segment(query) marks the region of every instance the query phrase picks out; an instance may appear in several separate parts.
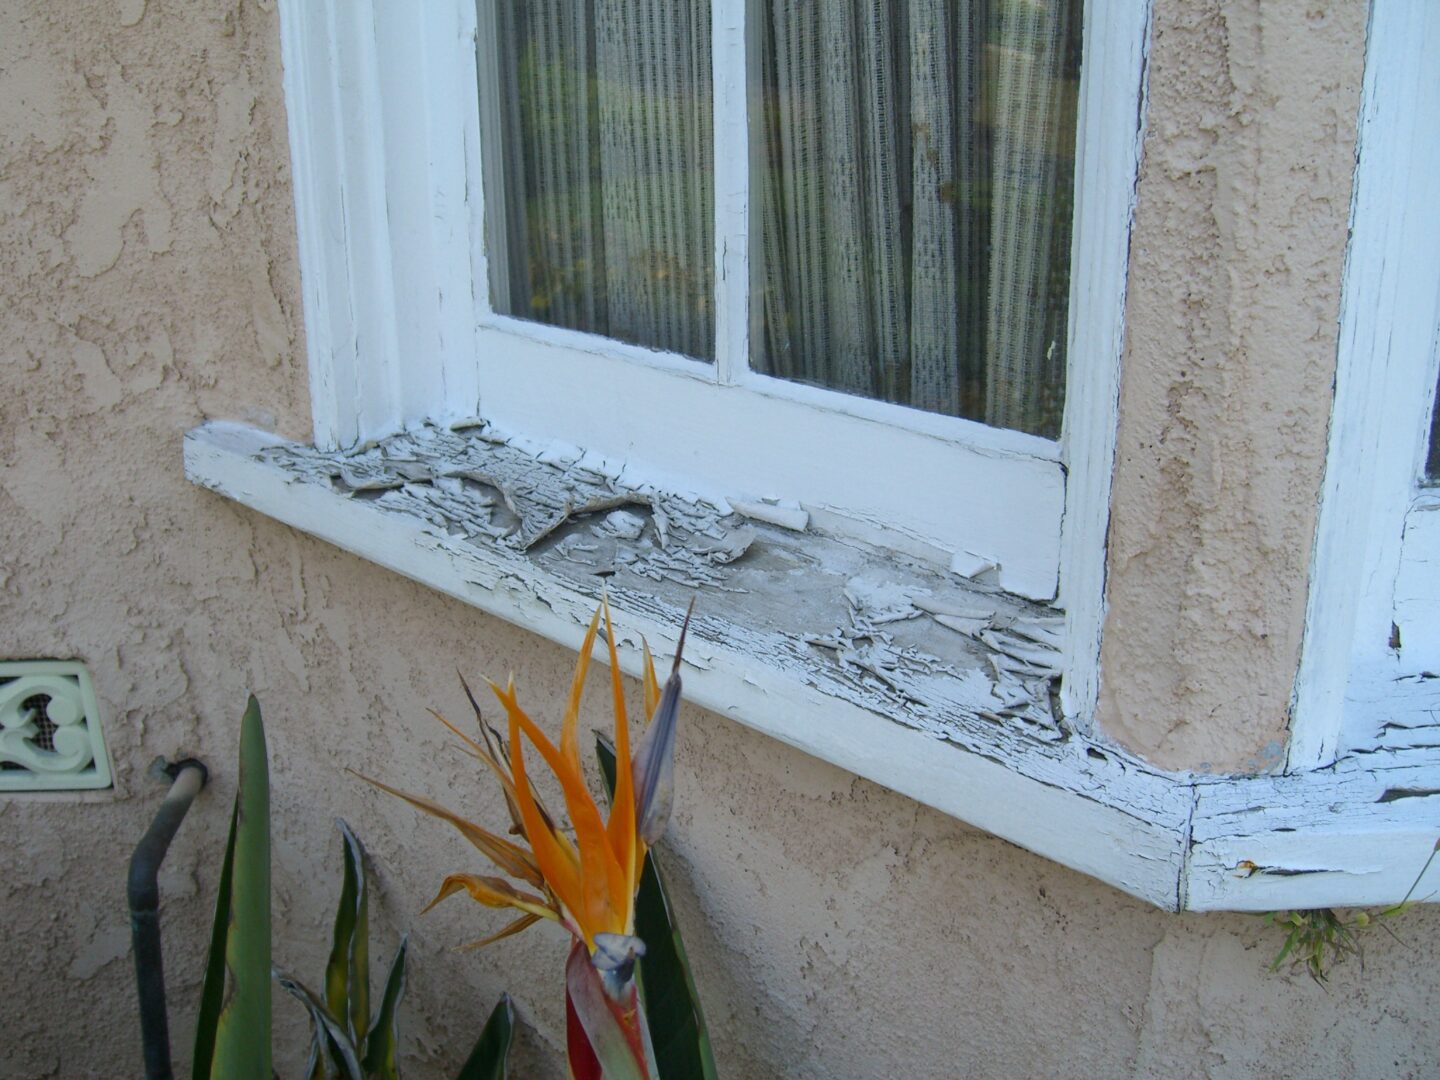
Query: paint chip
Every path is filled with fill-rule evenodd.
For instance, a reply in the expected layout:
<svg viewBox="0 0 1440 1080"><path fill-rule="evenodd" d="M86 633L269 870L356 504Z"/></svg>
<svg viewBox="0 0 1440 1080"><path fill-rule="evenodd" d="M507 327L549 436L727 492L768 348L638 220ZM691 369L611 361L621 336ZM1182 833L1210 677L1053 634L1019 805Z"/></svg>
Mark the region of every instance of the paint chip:
<svg viewBox="0 0 1440 1080"><path fill-rule="evenodd" d="M799 507L744 500L728 499L729 506L736 512L746 517L797 532L803 532L808 528L809 520L808 512Z"/></svg>
<svg viewBox="0 0 1440 1080"><path fill-rule="evenodd" d="M998 569L999 565L997 561L966 551L953 553L950 565L951 572L961 577L972 580L980 575L989 571Z"/></svg>

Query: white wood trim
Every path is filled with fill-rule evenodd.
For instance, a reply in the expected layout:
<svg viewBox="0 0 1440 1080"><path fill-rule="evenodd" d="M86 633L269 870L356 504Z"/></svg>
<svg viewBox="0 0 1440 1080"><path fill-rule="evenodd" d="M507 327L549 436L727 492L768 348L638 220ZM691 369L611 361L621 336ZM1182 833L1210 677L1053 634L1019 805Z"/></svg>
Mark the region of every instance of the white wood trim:
<svg viewBox="0 0 1440 1080"><path fill-rule="evenodd" d="M1062 438L1063 459L1068 471L1061 539L1059 604L1067 612L1067 661L1061 693L1064 712L1081 731L1091 731L1099 690L1101 641L1105 612L1106 543L1115 452L1129 247L1143 139L1151 6L1149 0L1088 0L1085 12L1085 36L1077 149L1075 222L1072 252L1066 396Z"/></svg>
<svg viewBox="0 0 1440 1080"><path fill-rule="evenodd" d="M822 387L781 378L754 371L746 371L737 382L749 392L792 401L905 430L967 447L977 452L1061 462L1061 445L1056 441L1017 430L989 426L977 421L927 411L893 402L847 394Z"/></svg>
<svg viewBox="0 0 1440 1080"><path fill-rule="evenodd" d="M474 333L479 314L471 258L471 238L479 210L472 212L470 177L478 174L478 110L467 103L478 99L475 4L460 4L458 11L429 3L419 6L427 69L440 88L438 99L432 94L427 102L427 142L430 183L427 219L430 256L423 269L429 291L416 299L433 316L433 345L438 362L438 384L429 400L408 399L404 416L408 424L418 419L450 420L475 415L480 409ZM405 7L417 8L406 0L397 0Z"/></svg>
<svg viewBox="0 0 1440 1080"><path fill-rule="evenodd" d="M346 213L350 202L345 196L348 178L339 153L343 138L334 64L329 60L333 3L284 0L279 4L284 89L286 99L309 371L314 437L319 446L345 445L357 439L355 388L359 360L353 316L354 305Z"/></svg>
<svg viewBox="0 0 1440 1080"><path fill-rule="evenodd" d="M723 384L735 384L747 370L750 327L750 278L749 257L751 230L749 207L750 161L749 94L746 0L712 0L712 49L714 198L715 219L716 375Z"/></svg>
<svg viewBox="0 0 1440 1080"><path fill-rule="evenodd" d="M497 25L499 5L507 0L477 0L475 6L463 5L466 11L475 11L476 137L467 147L468 199L476 209L471 222L471 257L477 320L483 322L494 317L497 311L510 310L510 286L508 253L499 232L504 212L497 212L493 219L487 212L487 199L492 197L498 208L506 204L504 169L497 162L481 154L481 138L496 140L496 136L483 134L500 132L502 121L498 104L501 94L498 42L486 30ZM492 267L496 280L491 282Z"/></svg>
<svg viewBox="0 0 1440 1080"><path fill-rule="evenodd" d="M468 152L475 135L473 16L465 17L468 4L415 6L401 0L280 1L282 55L292 158L315 437L320 446L348 446L423 420L472 414L477 410L472 333L475 317L469 250Z"/></svg>
<svg viewBox="0 0 1440 1080"><path fill-rule="evenodd" d="M491 313L480 318L481 340L488 350L481 353L479 367L482 372L490 355L488 348L496 347L494 338L484 331L494 330L549 347L629 365L649 367L705 382L716 382L716 369L714 363L677 353L665 351L587 332L499 313Z"/></svg>
<svg viewBox="0 0 1440 1080"><path fill-rule="evenodd" d="M1435 751L1355 755L1331 770L1199 784L1185 876L1184 906L1191 910L1266 910L1395 904L1408 892L1440 837L1440 794ZM1415 899L1431 899L1440 887L1440 865L1433 865L1415 892Z"/></svg>
<svg viewBox="0 0 1440 1080"><path fill-rule="evenodd" d="M879 526L900 538L912 538L951 555L966 551L997 561L999 586L1020 595L1045 601L1055 596L1064 483L1060 466L1053 461L969 447L796 400L754 393L595 353L580 354L536 338L481 329L481 388L486 418L507 430L583 446L621 461L672 490L693 490L711 497L791 499L834 515L832 526L844 530L849 519L868 529Z"/></svg>
<svg viewBox="0 0 1440 1080"><path fill-rule="evenodd" d="M685 672L687 699L1164 908L1249 910L1393 903L1403 896L1440 833L1440 773L1437 748L1356 755L1332 769L1278 777L1216 778L1158 771L1118 750L1080 735L1047 741L1018 738L999 724L976 725L942 739L910 727L777 662L772 640L710 613L720 606L714 596L692 629ZM267 449L287 446L275 436L236 424L210 423L186 435L185 474L193 482L571 648L578 647L598 594L593 576L561 577L517 549L461 535L421 514L408 514L357 498L267 457ZM673 647L683 611L646 593L612 586L622 668L636 675L638 635L644 634L662 654ZM1428 899L1440 886L1438 867L1415 894Z"/></svg>
<svg viewBox="0 0 1440 1080"><path fill-rule="evenodd" d="M851 395L820 387L775 377L733 366L733 375L717 378L716 364L675 353L662 351L590 333L491 312L480 317L480 328L497 330L521 338L577 353L632 365L655 368L701 381L734 385L752 393L764 395L895 427L997 456L1012 456L1059 462L1062 457L1060 443L1035 435L926 411L891 402ZM616 377L623 378L623 368L616 367Z"/></svg>
<svg viewBox="0 0 1440 1080"><path fill-rule="evenodd" d="M1412 502L1405 516L1391 615L1401 646L1397 654L1387 654L1382 685L1393 686L1396 679L1425 674L1440 674L1440 497L1431 489L1422 491ZM1440 711L1440 689L1437 690L1431 706Z"/></svg>
<svg viewBox="0 0 1440 1080"><path fill-rule="evenodd" d="M1440 303L1440 202L1434 198L1435 177L1440 174L1440 65L1440 5L1377 0L1371 15L1348 254L1344 276L1334 409L1312 569L1305 638L1293 698L1289 767L1293 770L1328 765L1346 745L1346 688L1400 672L1388 645L1405 518L1415 493L1435 384L1434 334Z"/></svg>

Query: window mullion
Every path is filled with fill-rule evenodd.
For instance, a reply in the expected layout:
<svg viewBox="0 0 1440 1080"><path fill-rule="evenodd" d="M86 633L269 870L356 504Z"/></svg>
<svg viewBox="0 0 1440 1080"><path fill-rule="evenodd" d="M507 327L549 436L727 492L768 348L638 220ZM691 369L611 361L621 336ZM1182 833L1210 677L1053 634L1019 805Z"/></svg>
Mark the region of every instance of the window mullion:
<svg viewBox="0 0 1440 1080"><path fill-rule="evenodd" d="M750 210L747 36L747 0L712 0L712 61L715 217L716 377L721 384L732 385L740 381L748 367L750 286L749 281Z"/></svg>

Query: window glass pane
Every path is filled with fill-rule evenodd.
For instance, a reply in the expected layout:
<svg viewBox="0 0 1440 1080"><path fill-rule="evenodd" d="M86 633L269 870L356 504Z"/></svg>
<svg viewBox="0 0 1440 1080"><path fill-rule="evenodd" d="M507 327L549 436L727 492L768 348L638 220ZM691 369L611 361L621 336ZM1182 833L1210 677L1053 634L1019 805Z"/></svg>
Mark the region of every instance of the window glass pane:
<svg viewBox="0 0 1440 1080"><path fill-rule="evenodd" d="M708 0L480 0L481 28L493 27L493 52L482 51L482 101L492 302L503 313L707 359L714 355L710 7Z"/></svg>
<svg viewBox="0 0 1440 1080"><path fill-rule="evenodd" d="M1063 400L1082 0L760 0L757 122L753 133L752 196L759 215L760 253L752 272L756 325L753 367L770 374L1052 437L1058 436Z"/></svg>

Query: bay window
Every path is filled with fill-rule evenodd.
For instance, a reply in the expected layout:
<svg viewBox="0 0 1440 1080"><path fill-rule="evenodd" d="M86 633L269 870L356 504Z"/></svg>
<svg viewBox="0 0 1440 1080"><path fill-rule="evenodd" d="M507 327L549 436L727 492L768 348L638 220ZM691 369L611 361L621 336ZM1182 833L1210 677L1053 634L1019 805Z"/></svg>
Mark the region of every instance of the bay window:
<svg viewBox="0 0 1440 1080"><path fill-rule="evenodd" d="M208 423L186 437L186 474L204 486L568 646L578 645L602 588L632 636L618 642L621 666L637 671L640 633L661 652L672 647L686 603L701 594L686 656L687 698L1165 908L1256 910L1394 901L1433 844L1440 576L1434 389L1440 376L1440 213L1427 194L1440 168L1439 18L1429 6L1374 0L1331 438L1286 771L1267 776L1198 775L1155 768L1093 730L1129 232L1142 134L1149 4L1130 0L710 0L435 0L285 0L280 4L316 445L302 446L238 424Z"/></svg>

